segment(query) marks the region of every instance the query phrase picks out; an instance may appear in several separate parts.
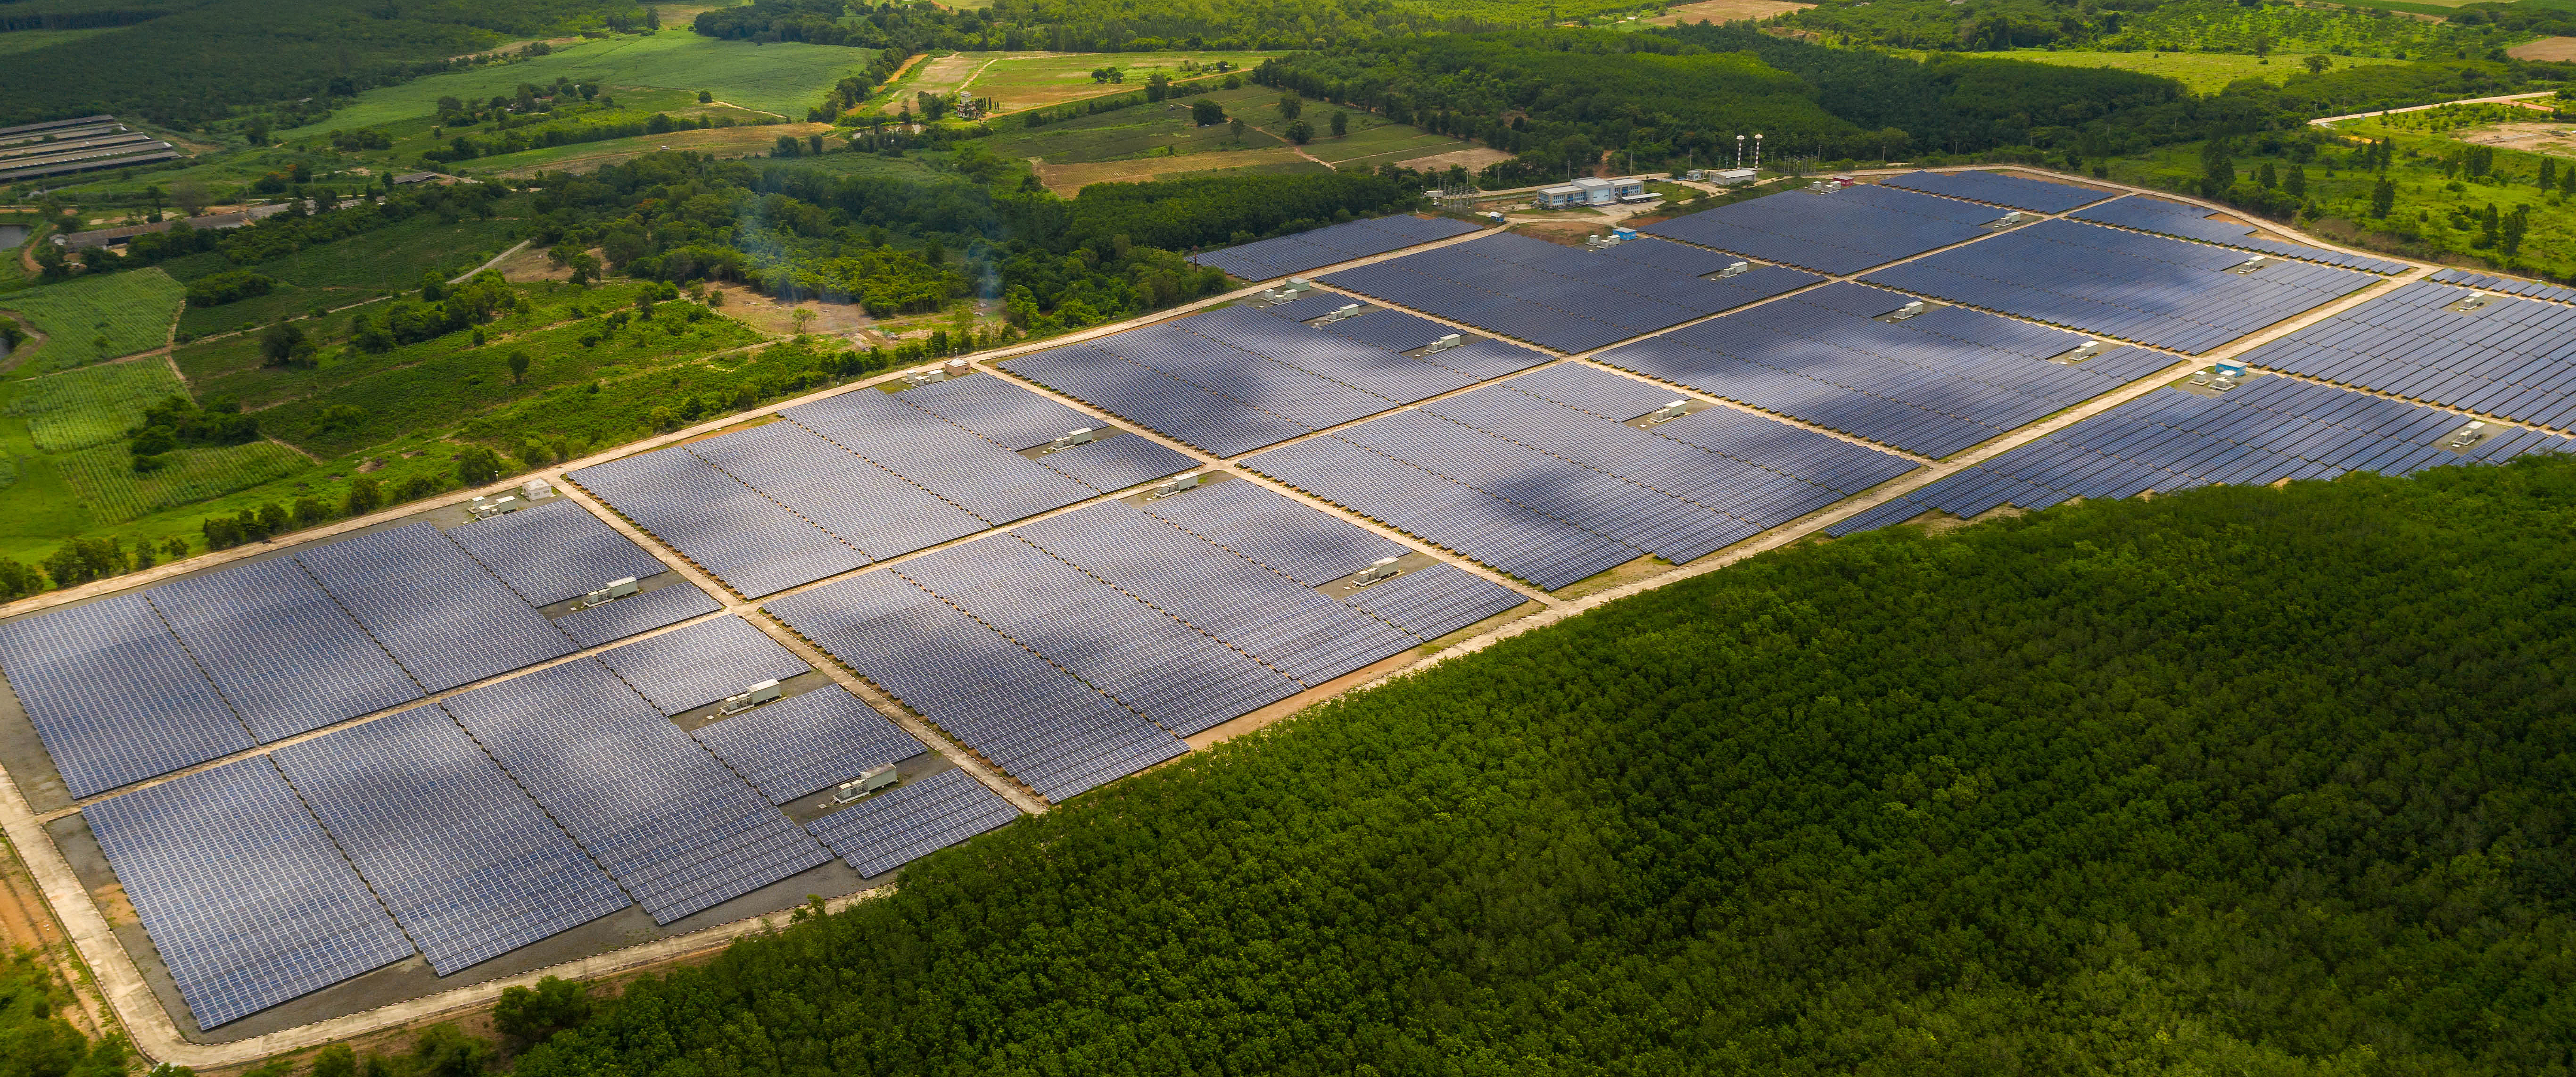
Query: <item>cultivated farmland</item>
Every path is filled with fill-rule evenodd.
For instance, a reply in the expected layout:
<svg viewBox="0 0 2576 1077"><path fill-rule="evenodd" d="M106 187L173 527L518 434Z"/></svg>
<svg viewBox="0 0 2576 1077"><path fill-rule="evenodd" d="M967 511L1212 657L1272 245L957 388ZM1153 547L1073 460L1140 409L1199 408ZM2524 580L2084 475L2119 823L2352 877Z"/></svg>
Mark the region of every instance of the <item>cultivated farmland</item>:
<svg viewBox="0 0 2576 1077"><path fill-rule="evenodd" d="M184 393L184 388L166 362L155 359L102 365L0 385L6 400L0 411L26 419L34 447L43 452L65 452L119 439L139 420L145 407L169 396Z"/></svg>
<svg viewBox="0 0 2576 1077"><path fill-rule="evenodd" d="M1183 66L1195 64L1202 72L1222 60L1242 69L1254 66L1277 52L1140 53L1058 54L1050 53L982 54L992 60L963 85L970 96L996 99L1005 112L1046 107L1109 93L1139 90L1151 74L1159 72L1178 80L1196 77ZM1121 85L1094 82L1089 72L1106 67L1120 68L1125 79ZM937 77L939 72L925 72L924 79Z"/></svg>
<svg viewBox="0 0 2576 1077"><path fill-rule="evenodd" d="M0 296L0 307L19 314L47 338L42 346L12 353L11 362L21 374L63 370L163 346L168 340L173 318L184 304L184 286L156 267L137 271L79 278L58 284L45 285Z"/></svg>

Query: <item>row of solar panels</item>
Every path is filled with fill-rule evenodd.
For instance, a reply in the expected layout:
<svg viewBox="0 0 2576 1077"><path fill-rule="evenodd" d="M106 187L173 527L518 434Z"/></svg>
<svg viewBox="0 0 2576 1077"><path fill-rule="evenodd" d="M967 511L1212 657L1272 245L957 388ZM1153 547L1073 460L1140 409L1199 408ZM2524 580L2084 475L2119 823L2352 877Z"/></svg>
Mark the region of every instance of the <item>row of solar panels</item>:
<svg viewBox="0 0 2576 1077"><path fill-rule="evenodd" d="M1941 173L1918 171L1884 179L1886 185L1937 195L2050 214L2062 213L2112 196L2112 192L2020 176L1984 171Z"/></svg>
<svg viewBox="0 0 2576 1077"><path fill-rule="evenodd" d="M1323 283L1567 353L1577 353L1770 297L1817 281L1813 275L1767 265L1717 279L1736 258L1654 239L1638 239L1595 250L1581 250L1518 235L1505 233L1332 274Z"/></svg>
<svg viewBox="0 0 2576 1077"><path fill-rule="evenodd" d="M2242 358L2249 364L2540 426L2563 429L2576 424L2576 307L2537 300L2493 296L2447 284L2416 282L2252 350Z"/></svg>
<svg viewBox="0 0 2576 1077"><path fill-rule="evenodd" d="M718 605L693 587L670 587L551 620L535 609L621 578L655 576L661 563L575 504L557 501L445 533L426 521L298 548L292 553L0 624L0 665L73 797L84 797L571 653L576 649L712 611Z"/></svg>
<svg viewBox="0 0 2576 1077"><path fill-rule="evenodd" d="M2455 413L2288 378L2258 377L2218 398L2164 389L2066 428L1827 528L1826 534L1839 536L1899 523L1936 508L1965 519L2006 504L2034 510L2077 498L2124 498L2146 491L2164 492L2218 484L2257 485L2288 479L2330 479L2353 470L2402 475L2433 467L2503 461L2530 452L2568 452L2576 441L2531 430L2511 430L2455 451L2467 418Z"/></svg>
<svg viewBox="0 0 2576 1077"><path fill-rule="evenodd" d="M1675 417L1648 430L1623 425L1662 407L1655 387L1586 365L1554 367L1251 457L1244 466L1550 590L1646 555L1687 562L1915 468L1911 461L1777 422L1722 409Z"/></svg>
<svg viewBox="0 0 2576 1077"><path fill-rule="evenodd" d="M1907 296L1851 283L1838 283L1604 352L1598 361L1925 456L1943 457L2169 366L2171 357L2134 348L2084 349L2087 339L1959 307L1931 309L1893 322L1876 320L1908 306ZM2082 362L2066 366L2046 359L2081 355Z"/></svg>
<svg viewBox="0 0 2576 1077"><path fill-rule="evenodd" d="M1020 453L1077 430L1103 428L1103 421L988 377L969 376L889 394L866 388L786 409L774 422L574 471L566 476L745 596L766 595L1188 469L1195 461L1142 437L1110 436L1033 458Z"/></svg>
<svg viewBox="0 0 2576 1077"><path fill-rule="evenodd" d="M1185 751L1179 740L1522 603L1519 594L1444 564L1402 575L1336 602L1315 591L1403 548L1243 481L1223 481L1137 506L1110 501L772 602L767 611L1050 800L1067 798Z"/></svg>
<svg viewBox="0 0 2576 1077"><path fill-rule="evenodd" d="M799 830L772 806L810 795L870 768L923 754L924 746L849 694L830 684L685 732L664 717L708 704L756 680L800 674L806 666L747 623L726 617L502 682L89 805L82 812L201 1028L213 1027L414 954L442 977L634 905L665 925L820 865L835 851L868 876L1008 820L1016 811L963 774L897 787Z"/></svg>
<svg viewBox="0 0 2576 1077"><path fill-rule="evenodd" d="M2310 246L2254 237L2257 230L2252 224L2214 220L2206 208L2131 195L2072 214L2073 218L2157 233L2290 258L2382 274L2402 273L2409 268L2406 264Z"/></svg>
<svg viewBox="0 0 2576 1077"><path fill-rule="evenodd" d="M1192 256L1196 264L1218 268L1241 279L1260 281L1306 272L1325 266L1476 231L1478 226L1453 219L1403 215L1339 224Z"/></svg>
<svg viewBox="0 0 2576 1077"><path fill-rule="evenodd" d="M2188 353L2203 352L2372 284L2377 278L2361 272L2305 263L2274 261L2244 273L2249 258L2241 253L2211 246L2059 219L2020 228L2004 235L1868 274L1870 283Z"/></svg>
<svg viewBox="0 0 2576 1077"><path fill-rule="evenodd" d="M1983 236L2004 215L1993 208L1892 187L1863 185L1822 192L1793 191L1723 206L1648 225L1644 233L1828 274L1848 274Z"/></svg>

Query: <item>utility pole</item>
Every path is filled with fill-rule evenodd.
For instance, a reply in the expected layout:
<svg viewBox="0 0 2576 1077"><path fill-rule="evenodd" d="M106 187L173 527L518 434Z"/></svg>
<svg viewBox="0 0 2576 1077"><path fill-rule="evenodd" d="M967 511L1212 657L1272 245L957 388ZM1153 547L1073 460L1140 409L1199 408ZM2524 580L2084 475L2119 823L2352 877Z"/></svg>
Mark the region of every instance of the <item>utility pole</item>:
<svg viewBox="0 0 2576 1077"><path fill-rule="evenodd" d="M1757 170L1761 167L1761 158L1763 134L1757 133L1754 137L1754 144L1755 154L1753 167Z"/></svg>
<svg viewBox="0 0 2576 1077"><path fill-rule="evenodd" d="M1735 168L1739 169L1743 168L1745 135L1737 134L1736 142Z"/></svg>

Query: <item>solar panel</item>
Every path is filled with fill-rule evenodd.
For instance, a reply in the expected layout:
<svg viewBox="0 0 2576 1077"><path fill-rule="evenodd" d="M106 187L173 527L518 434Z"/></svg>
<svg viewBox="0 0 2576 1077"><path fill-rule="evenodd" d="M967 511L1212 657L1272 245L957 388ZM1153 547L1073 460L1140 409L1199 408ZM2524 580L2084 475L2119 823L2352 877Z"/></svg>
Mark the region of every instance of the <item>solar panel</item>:
<svg viewBox="0 0 2576 1077"><path fill-rule="evenodd" d="M1332 225L1291 236L1279 237L1191 256L1194 263L1218 268L1245 280L1261 281L1306 272L1328 265L1475 231L1479 227L1452 219L1399 216Z"/></svg>
<svg viewBox="0 0 2576 1077"><path fill-rule="evenodd" d="M1308 587L1318 587L1354 574L1380 559L1405 554L1408 548L1272 492L1253 482L1224 481L1145 504L1144 511Z"/></svg>
<svg viewBox="0 0 2576 1077"><path fill-rule="evenodd" d="M2245 353L2242 360L2250 364L2540 426L2560 428L2576 424L2576 339L2576 308L2532 299L2508 298L2444 284L2414 282Z"/></svg>
<svg viewBox="0 0 2576 1077"><path fill-rule="evenodd" d="M995 364L1003 369L1219 457L1231 456L1311 432L1311 427L1086 345L1068 345Z"/></svg>
<svg viewBox="0 0 2576 1077"><path fill-rule="evenodd" d="M1791 191L1722 206L1649 225L1640 232L1824 273L1847 274L1986 235L1986 226L2002 215L1995 210L1895 188L1861 185L1825 193Z"/></svg>
<svg viewBox="0 0 2576 1077"><path fill-rule="evenodd" d="M203 574L148 590L145 595L263 744L423 697L421 689L311 578L296 559L274 558Z"/></svg>
<svg viewBox="0 0 2576 1077"><path fill-rule="evenodd" d="M666 570L656 558L571 499L559 498L458 528L448 536L531 605L543 606L580 596L621 578L647 578Z"/></svg>
<svg viewBox="0 0 2576 1077"><path fill-rule="evenodd" d="M1468 242L1342 271L1324 280L1335 287L1563 352L1581 352L1816 283L1814 275L1766 266L1730 278L1712 279L1670 268L1696 256L1683 247L1650 255L1659 240L1639 239L1609 249L1626 254L1580 250L1504 232Z"/></svg>
<svg viewBox="0 0 2576 1077"><path fill-rule="evenodd" d="M748 713L716 721L693 731L699 740L776 803L783 804L856 777L870 768L915 757L929 749L853 695L837 687L827 686L772 702Z"/></svg>
<svg viewBox="0 0 2576 1077"><path fill-rule="evenodd" d="M987 525L963 507L793 423L768 424L690 444L690 451L870 558L883 560L982 530Z"/></svg>
<svg viewBox="0 0 2576 1077"><path fill-rule="evenodd" d="M2474 273L2462 270L2445 268L2436 270L2423 279L2435 282L2458 284L2479 289L2564 303L2576 302L2576 290L2527 280Z"/></svg>
<svg viewBox="0 0 2576 1077"><path fill-rule="evenodd" d="M783 417L963 508L989 524L1000 525L1093 497L1097 492L1061 474L881 392L862 390L838 395L784 410Z"/></svg>
<svg viewBox="0 0 2576 1077"><path fill-rule="evenodd" d="M2339 388L2277 377L2258 377L2215 399L2172 389L2159 390L1909 493L1905 497L1827 528L1827 535L1839 536L1882 527L1937 509L1966 519L2008 503L2035 510L2076 498L2126 498L2147 490L2165 492L2219 484L2263 484L2285 479L2326 478L2363 470L2401 475L2432 467L2501 461L2530 452L2566 452L2576 448L2576 440L2528 431L2500 436L2462 453L2441 449L2468 420L2462 415Z"/></svg>
<svg viewBox="0 0 2576 1077"><path fill-rule="evenodd" d="M1521 605L1527 600L1517 592L1478 577L1453 565L1435 564L1401 574L1353 593L1346 601L1353 606L1399 626L1422 640L1430 641Z"/></svg>
<svg viewBox="0 0 2576 1077"><path fill-rule="evenodd" d="M251 735L140 593L130 593L0 623L0 666L73 797L84 797L253 747Z"/></svg>
<svg viewBox="0 0 2576 1077"><path fill-rule="evenodd" d="M598 659L665 715L677 714L742 692L750 685L805 673L809 666L740 617L721 617L617 647L601 654Z"/></svg>
<svg viewBox="0 0 2576 1077"><path fill-rule="evenodd" d="M1311 688L1414 645L1416 641L1384 623L1359 614L1300 583L1121 502L1107 502L1016 528L1012 533L1185 624Z"/></svg>
<svg viewBox="0 0 2576 1077"><path fill-rule="evenodd" d="M1142 436L1110 436L1050 453L1043 458L1050 467L1103 492L1112 492L1200 467L1200 461Z"/></svg>
<svg viewBox="0 0 2576 1077"><path fill-rule="evenodd" d="M638 900L663 925L790 877L827 860L826 853L706 749L646 704L603 666L583 659L450 697L443 704L516 780Z"/></svg>
<svg viewBox="0 0 2576 1077"><path fill-rule="evenodd" d="M582 647L592 647L722 609L722 605L692 584L678 581L592 607L567 613L556 621L557 626Z"/></svg>
<svg viewBox="0 0 2576 1077"><path fill-rule="evenodd" d="M1005 825L1020 816L1016 809L961 770L951 769L912 781L874 795L846 809L822 817L809 824L809 829L863 875L873 878L933 852Z"/></svg>
<svg viewBox="0 0 2576 1077"><path fill-rule="evenodd" d="M428 522L420 522L299 549L295 555L324 587L428 692L444 690L571 653L571 641Z"/></svg>
<svg viewBox="0 0 2576 1077"><path fill-rule="evenodd" d="M568 473L566 477L742 595L758 597L868 564L866 555L683 448L670 448L623 458Z"/></svg>
<svg viewBox="0 0 2576 1077"><path fill-rule="evenodd" d="M2254 237L2257 226L2242 221L2218 221L2209 208L2132 195L2075 213L2077 219L2156 233L2381 274L2399 273L2411 268L2403 263L2349 254L2320 247Z"/></svg>
<svg viewBox="0 0 2576 1077"><path fill-rule="evenodd" d="M766 610L983 757L1050 800L1059 801L1186 752L1183 742L1069 673L935 595L890 572L871 572L767 604Z"/></svg>
<svg viewBox="0 0 2576 1077"><path fill-rule="evenodd" d="M1043 445L1075 429L1103 427L1104 421L1058 403L1003 378L968 376L910 388L894 395L894 399L941 418L1014 452Z"/></svg>
<svg viewBox="0 0 2576 1077"><path fill-rule="evenodd" d="M410 956L414 948L269 760L252 757L93 804L81 811L200 1028L209 1029Z"/></svg>
<svg viewBox="0 0 2576 1077"><path fill-rule="evenodd" d="M2248 273L2228 272L2248 262L2242 252L2057 218L2023 227L1995 238L1881 270L1864 279L1871 283L2188 353L2206 351L2375 282L2371 275L2319 265L2280 261Z"/></svg>
<svg viewBox="0 0 2576 1077"><path fill-rule="evenodd" d="M1889 186L2050 214L2066 212L2114 196L2114 192L2002 173L1974 170L1950 173L1912 172L1882 180Z"/></svg>
<svg viewBox="0 0 2576 1077"><path fill-rule="evenodd" d="M625 908L633 902L438 706L423 706L279 749L273 759L441 976Z"/></svg>

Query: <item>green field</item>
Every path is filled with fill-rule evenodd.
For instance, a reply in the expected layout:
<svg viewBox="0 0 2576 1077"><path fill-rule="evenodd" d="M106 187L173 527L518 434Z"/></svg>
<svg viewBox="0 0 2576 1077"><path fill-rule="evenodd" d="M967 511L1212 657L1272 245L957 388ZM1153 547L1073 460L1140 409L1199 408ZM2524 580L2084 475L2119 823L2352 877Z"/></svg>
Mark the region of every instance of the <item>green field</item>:
<svg viewBox="0 0 2576 1077"><path fill-rule="evenodd" d="M1427 132L1410 125L1394 123L1381 116L1349 109L1349 134L1339 137L1329 135L1329 120L1336 107L1318 102L1309 102L1301 116L1315 128L1317 135L1304 148L1306 152L1338 167L1353 165L1371 167L1457 150L1483 147L1481 143ZM1281 129L1275 111L1260 120L1273 130Z"/></svg>
<svg viewBox="0 0 2576 1077"><path fill-rule="evenodd" d="M248 489L307 471L310 462L290 448L263 441L236 446L179 449L169 454L165 468L148 475L134 474L132 457L124 444L111 444L59 455L53 458L68 485L101 524L127 523L159 510L172 509Z"/></svg>
<svg viewBox="0 0 2576 1077"><path fill-rule="evenodd" d="M145 407L186 390L165 360L153 359L100 365L13 382L0 382L0 412L24 418L34 447L41 452L56 453L90 447L121 438L141 417Z"/></svg>
<svg viewBox="0 0 2576 1077"><path fill-rule="evenodd" d="M60 30L37 30L0 33L0 56L26 53L55 45L116 32L126 27L101 27L95 28Z"/></svg>
<svg viewBox="0 0 2576 1077"><path fill-rule="evenodd" d="M437 75L369 90L325 121L276 134L286 141L343 129L383 125L432 114L440 97L481 98L510 94L520 83L551 84L557 76L598 83L610 97L634 90L711 91L718 101L800 120L834 82L868 63L869 50L795 43L758 44L701 37L682 29L666 29L658 34L614 37L565 46L544 57Z"/></svg>
<svg viewBox="0 0 2576 1077"><path fill-rule="evenodd" d="M680 131L534 149L479 158L460 166L463 170L483 175L524 176L547 170L583 172L664 149L702 153L723 159L768 154L782 135L801 139L828 129L822 124L795 123Z"/></svg>
<svg viewBox="0 0 2576 1077"><path fill-rule="evenodd" d="M167 343L173 319L184 305L184 286L156 267L135 271L89 276L12 292L0 297L0 308L18 313L48 338L40 347L12 352L13 371L22 375L63 370L163 346Z"/></svg>
<svg viewBox="0 0 2576 1077"><path fill-rule="evenodd" d="M2113 68L2174 78L2199 95L2214 93L2243 78L2258 78L2277 84L2291 74L2306 72L2299 55L2262 57L2216 53L2169 52L2093 52L2024 50L2002 55L2013 59L2068 67ZM2362 56L2331 56L2333 67L2407 63L2402 59Z"/></svg>
<svg viewBox="0 0 2576 1077"><path fill-rule="evenodd" d="M316 308L336 308L419 287L425 273L436 271L447 277L474 267L513 244L521 222L513 219L442 221L432 214L424 214L366 233L246 267L236 267L219 252L206 252L171 261L164 268L183 281L237 268L249 268L281 282L271 293L219 306L188 308L180 318L180 330L199 337L309 313Z"/></svg>
<svg viewBox="0 0 2576 1077"><path fill-rule="evenodd" d="M1192 118L1189 104L1195 97L1174 102L1143 104L1033 128L1017 125L1005 119L996 123L998 133L982 141L994 155L1012 160L1041 156L1050 165L1117 160L1153 155L1173 155L1274 147L1284 144L1279 138L1249 129L1240 140L1235 139L1228 125L1197 126ZM1220 91L1206 96L1226 107L1229 115L1241 113L1249 124L1276 118L1268 104L1277 100L1278 91L1248 87L1233 91Z"/></svg>
<svg viewBox="0 0 2576 1077"><path fill-rule="evenodd" d="M1141 53L1087 53L1071 55L1004 53L962 55L992 61L964 84L970 96L996 99L1004 112L1046 107L1108 93L1141 90L1150 75L1159 72L1176 79L1194 78L1199 73L1184 69L1193 64L1203 71L1224 60L1237 68L1250 68L1279 52L1192 51ZM1120 68L1125 81L1119 84L1094 82L1089 72L1104 67Z"/></svg>

